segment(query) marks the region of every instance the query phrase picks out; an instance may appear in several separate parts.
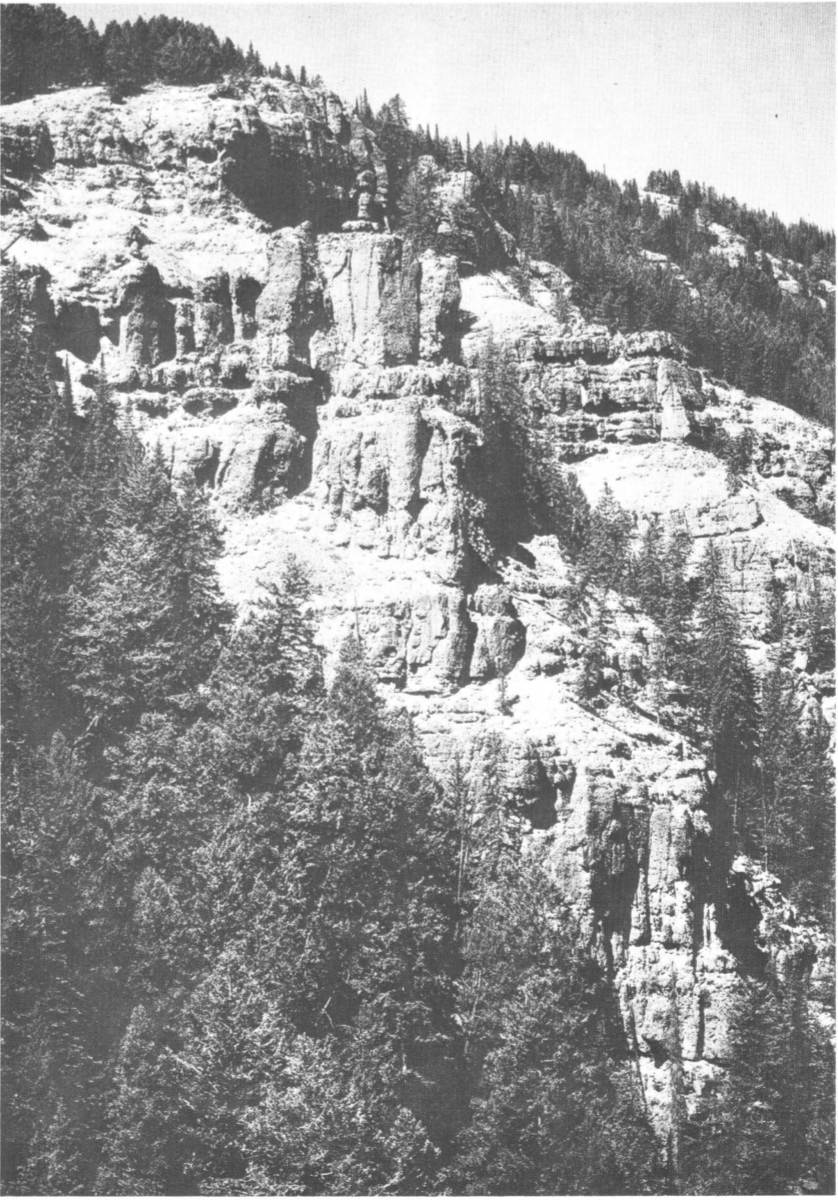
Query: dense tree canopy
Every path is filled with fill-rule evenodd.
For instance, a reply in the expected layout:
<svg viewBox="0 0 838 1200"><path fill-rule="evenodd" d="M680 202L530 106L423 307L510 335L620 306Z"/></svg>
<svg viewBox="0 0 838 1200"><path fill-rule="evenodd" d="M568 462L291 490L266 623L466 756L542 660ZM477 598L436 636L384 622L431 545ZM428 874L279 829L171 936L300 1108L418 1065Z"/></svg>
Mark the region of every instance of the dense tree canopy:
<svg viewBox="0 0 838 1200"><path fill-rule="evenodd" d="M101 35L91 20L86 27L75 17L68 17L55 5L8 4L0 9L0 42L2 57L0 103L10 103L50 89L105 83L116 98L130 94L153 82L186 85L214 82L228 72L259 76L267 74L306 86L309 79L304 65L296 77L289 66L282 70L277 63L267 71L252 43L245 53L228 38L221 41L210 27L174 17L160 16L121 22L110 20Z"/></svg>

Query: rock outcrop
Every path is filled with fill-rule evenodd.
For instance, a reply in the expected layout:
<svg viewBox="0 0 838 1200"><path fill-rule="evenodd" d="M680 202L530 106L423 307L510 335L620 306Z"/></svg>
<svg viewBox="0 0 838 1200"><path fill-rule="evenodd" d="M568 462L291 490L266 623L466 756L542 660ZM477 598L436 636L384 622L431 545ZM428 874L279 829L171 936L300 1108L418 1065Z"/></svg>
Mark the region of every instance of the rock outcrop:
<svg viewBox="0 0 838 1200"><path fill-rule="evenodd" d="M560 600L568 572L554 538L536 536L502 559L486 522L480 359L490 338L512 365L534 454L572 467L592 503L607 483L634 518L637 538L653 517L689 531L697 558L710 537L722 547L756 662L760 661L772 579L805 593L813 573L831 572L833 537L815 521L834 497L832 436L785 409L727 387L690 367L678 342L664 332L617 336L585 322L570 301L566 276L548 264L534 263L526 297L508 274L478 272L451 254L429 251L413 260L399 236L383 229L388 184L385 160L369 131L330 93L267 80L250 90L154 88L117 106L99 89L80 89L11 105L4 116L5 207L14 256L36 301L36 335L66 362L82 410L101 370L125 401L145 442L160 445L177 477L191 476L209 490L225 527L224 588L244 606L294 553L312 572L323 646L333 652L350 632L358 636L390 700L412 711L432 768L443 778L456 757L468 770L498 738L506 789L527 837L548 842L550 867L611 971L658 1125L665 1131L674 1085L706 1093L729 1057L729 1017L743 993L741 965L725 931L724 899L708 874L712 782L696 749L641 708L655 630L647 617L614 597L596 707L577 699L585 632L567 625ZM712 431L721 426L732 435L751 430L752 463L735 479L712 451ZM465 172L437 180L443 204L473 202L472 176ZM771 888L743 866L742 884L764 900ZM496 231L504 255L515 251L508 233Z"/></svg>

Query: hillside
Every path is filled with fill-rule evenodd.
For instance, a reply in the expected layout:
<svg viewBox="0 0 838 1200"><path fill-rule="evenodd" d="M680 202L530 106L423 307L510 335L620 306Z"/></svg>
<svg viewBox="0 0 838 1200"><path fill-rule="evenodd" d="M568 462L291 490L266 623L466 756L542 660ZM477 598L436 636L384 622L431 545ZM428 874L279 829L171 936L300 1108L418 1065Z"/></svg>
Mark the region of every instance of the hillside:
<svg viewBox="0 0 838 1200"><path fill-rule="evenodd" d="M667 175L624 189L550 147L467 147L411 130L397 101L378 114L287 79L238 77L192 87L151 84L130 96L93 85L34 96L2 108L6 310L15 316L6 371L6 681L10 877L11 1075L23 1098L5 1156L10 1192L319 1192L628 1191L819 1191L828 1186L831 966L834 504L834 238L787 229ZM597 1069L567 1066L590 1007ZM600 1176L576 1169L612 1133ZM45 863L70 840L70 880ZM79 1163L53 1164L74 1138L86 1147ZM36 961L39 919L54 957ZM585 1109L601 1122L581 1131L573 1114ZM44 1070L25 1063L36 1044Z"/></svg>

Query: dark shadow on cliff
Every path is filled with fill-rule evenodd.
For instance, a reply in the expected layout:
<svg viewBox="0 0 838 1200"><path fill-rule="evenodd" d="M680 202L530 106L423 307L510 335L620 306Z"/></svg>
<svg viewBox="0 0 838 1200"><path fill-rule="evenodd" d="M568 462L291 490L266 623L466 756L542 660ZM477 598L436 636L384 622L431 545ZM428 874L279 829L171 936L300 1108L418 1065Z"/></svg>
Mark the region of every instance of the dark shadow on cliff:
<svg viewBox="0 0 838 1200"><path fill-rule="evenodd" d="M708 860L707 885L710 899L716 911L718 933L722 946L733 954L745 972L756 977L763 977L769 957L757 942L760 920L760 908L746 890L744 877L731 871L736 852L732 796L718 781L708 789L707 811L712 830L708 846Z"/></svg>

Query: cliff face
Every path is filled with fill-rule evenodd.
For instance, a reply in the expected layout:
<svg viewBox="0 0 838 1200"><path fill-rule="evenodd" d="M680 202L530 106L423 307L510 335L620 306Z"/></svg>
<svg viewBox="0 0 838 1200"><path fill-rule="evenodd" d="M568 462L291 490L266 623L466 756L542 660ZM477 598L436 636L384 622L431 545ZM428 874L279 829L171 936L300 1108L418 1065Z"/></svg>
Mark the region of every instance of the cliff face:
<svg viewBox="0 0 838 1200"><path fill-rule="evenodd" d="M612 595L605 667L595 705L576 699L586 634L562 616L567 569L554 537L534 537L503 558L487 523L479 359L488 342L503 349L517 377L533 456L572 465L592 503L607 482L634 518L637 539L653 515L690 532L696 561L709 537L722 548L756 666L764 660L769 585L775 577L804 593L813 574L832 572L833 537L813 519L832 496L833 436L774 403L745 395L689 367L677 342L664 332L615 337L582 319L557 268L534 263L526 295L507 273L476 274L455 257L430 251L411 262L401 239L383 228L387 166L371 135L329 94L270 81L245 96L221 89L155 89L117 106L95 88L37 98L5 110L5 241L36 298L39 335L69 367L77 403L83 407L103 366L148 444L160 443L177 476L191 475L210 490L226 531L221 576L229 596L244 606L293 552L308 566L316 586L322 643L332 652L355 631L390 697L412 711L432 768L443 778L456 758L468 772L500 735L502 774L524 837L549 843L551 868L614 974L630 1040L638 1052L651 1108L662 1132L671 1118L673 1086L704 1095L729 1057L729 1016L744 993L743 937L760 956L759 914L782 903L747 866L720 884L713 858L712 781L696 748L657 720L647 699L652 622ZM718 429L753 432L751 464L738 481L706 446ZM807 675L801 658L799 684L831 715L835 681ZM468 200L468 174L438 181L443 201ZM751 926L731 930L736 889L749 898ZM797 926L789 940L815 947L817 932Z"/></svg>

